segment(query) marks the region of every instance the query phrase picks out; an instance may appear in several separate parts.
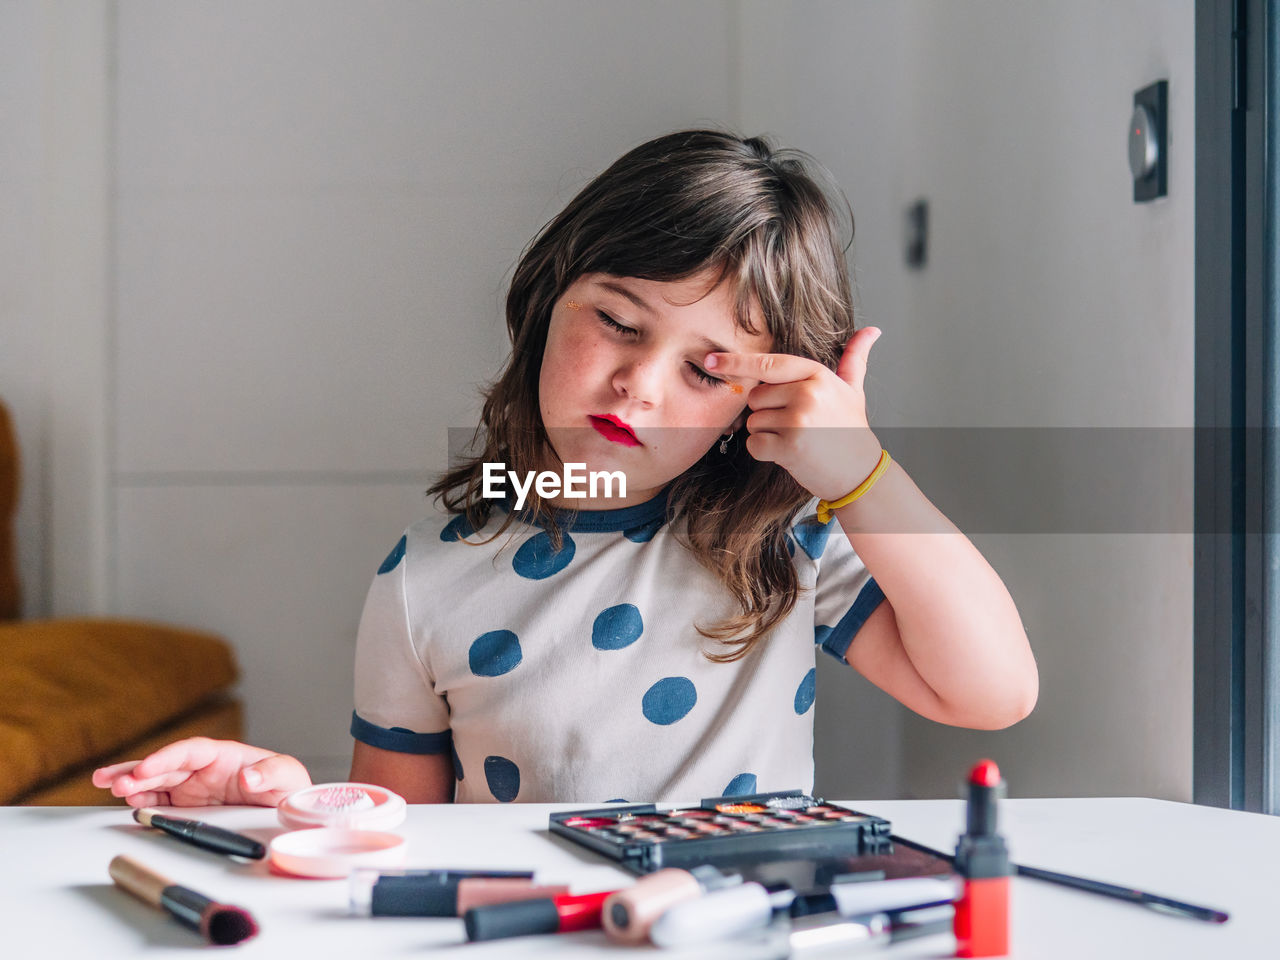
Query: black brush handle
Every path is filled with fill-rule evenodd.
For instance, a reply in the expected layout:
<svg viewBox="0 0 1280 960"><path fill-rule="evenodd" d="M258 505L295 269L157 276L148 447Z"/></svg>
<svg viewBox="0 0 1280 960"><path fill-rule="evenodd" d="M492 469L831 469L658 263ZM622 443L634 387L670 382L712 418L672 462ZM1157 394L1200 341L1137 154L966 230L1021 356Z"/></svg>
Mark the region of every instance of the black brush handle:
<svg viewBox="0 0 1280 960"><path fill-rule="evenodd" d="M266 850L263 844L244 835L195 820L152 815L150 825L195 845L214 852L254 859L265 858Z"/></svg>

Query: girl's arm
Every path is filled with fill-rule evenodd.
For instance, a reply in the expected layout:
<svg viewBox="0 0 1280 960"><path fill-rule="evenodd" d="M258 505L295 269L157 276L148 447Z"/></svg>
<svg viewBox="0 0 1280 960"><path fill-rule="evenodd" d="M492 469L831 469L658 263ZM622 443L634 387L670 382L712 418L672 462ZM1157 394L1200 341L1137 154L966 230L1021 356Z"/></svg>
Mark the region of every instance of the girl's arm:
<svg viewBox="0 0 1280 960"><path fill-rule="evenodd" d="M350 776L352 782L373 784L385 787L402 796L409 803L444 803L453 802L455 778L451 754L410 754L383 749L355 740Z"/></svg>
<svg viewBox="0 0 1280 960"><path fill-rule="evenodd" d="M846 661L872 682L921 715L942 723L980 729L998 729L1014 724L1030 713L1038 696L1038 672L1017 609L1003 582L971 542L929 501L900 466L894 463L865 496L834 512L854 548L887 598L863 625L846 652Z"/></svg>
<svg viewBox="0 0 1280 960"><path fill-rule="evenodd" d="M1003 582L968 539L925 496L895 462L866 495L835 512L852 545L887 598L860 629L846 655L848 662L888 693L926 717L949 724L988 729L1008 726L1028 715L1038 697L1038 671L1016 608ZM786 354L711 353L703 365L716 376L756 382L747 395L747 449L757 460L778 463L814 496L832 501L845 497L877 464L881 446L868 426L863 388L869 352L881 331L871 326L852 335L834 372L812 359Z"/></svg>

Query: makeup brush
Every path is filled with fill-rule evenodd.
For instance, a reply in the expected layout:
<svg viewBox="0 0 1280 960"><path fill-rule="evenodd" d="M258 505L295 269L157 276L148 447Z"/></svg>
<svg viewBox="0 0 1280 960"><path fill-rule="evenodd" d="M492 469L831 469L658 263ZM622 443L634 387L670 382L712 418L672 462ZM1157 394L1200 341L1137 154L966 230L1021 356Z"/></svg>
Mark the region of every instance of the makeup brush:
<svg viewBox="0 0 1280 960"><path fill-rule="evenodd" d="M159 829L186 842L218 853L262 860L266 853L264 845L249 837L201 821L164 815L152 808L140 808L133 812L134 819L142 825Z"/></svg>
<svg viewBox="0 0 1280 960"><path fill-rule="evenodd" d="M258 933L258 924L247 911L240 907L219 903L192 890L175 884L129 857L119 854L109 863L109 874L117 885L147 903L165 910L183 925L201 933L210 943L224 945L240 943Z"/></svg>

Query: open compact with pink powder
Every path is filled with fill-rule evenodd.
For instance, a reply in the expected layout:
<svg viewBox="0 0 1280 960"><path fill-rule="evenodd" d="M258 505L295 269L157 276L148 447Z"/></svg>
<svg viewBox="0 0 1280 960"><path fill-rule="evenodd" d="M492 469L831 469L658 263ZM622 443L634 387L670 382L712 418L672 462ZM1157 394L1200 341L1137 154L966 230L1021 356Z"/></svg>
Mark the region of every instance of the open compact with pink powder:
<svg viewBox="0 0 1280 960"><path fill-rule="evenodd" d="M311 786L289 794L278 807L279 821L291 830L274 838L269 845L268 857L273 869L289 875L314 878L342 878L358 867L395 867L404 864L407 847L403 837L390 831L404 821L408 809L402 796L382 787L357 783L325 783Z"/></svg>

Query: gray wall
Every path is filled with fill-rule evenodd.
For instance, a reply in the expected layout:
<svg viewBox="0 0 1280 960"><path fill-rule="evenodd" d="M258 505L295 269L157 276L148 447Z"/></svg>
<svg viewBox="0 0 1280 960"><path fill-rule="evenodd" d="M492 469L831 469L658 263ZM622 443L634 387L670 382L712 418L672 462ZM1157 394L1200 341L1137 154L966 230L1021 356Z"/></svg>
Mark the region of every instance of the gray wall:
<svg viewBox="0 0 1280 960"><path fill-rule="evenodd" d="M858 220L855 256L866 320L886 330L871 355L868 394L873 426L911 428L940 441L1010 427L1008 443L1034 442L1053 453L1085 440L1105 449L1115 441L1106 428L1188 428L1193 422L1193 3L1152 0L1023 3L1015 0L849 4L819 2L776 5L760 0L744 19L745 126L771 128L827 159L849 194ZM1094 496L1146 507L1169 523L1144 533L1082 533L1043 471L1020 477L1011 491L1062 523L1046 532L1020 533L1018 524L971 531L972 538L1004 578L1019 606L1041 669L1041 696L1032 717L1008 731L987 734L938 726L890 703L901 737L899 790L902 796L952 796L970 760L988 754L1000 760L1014 795L1143 795L1190 800L1192 736L1192 466L1189 430L1142 431L1161 467L1153 485L1119 495L1109 488L1151 471L1152 462L1098 463ZM1162 77L1170 81L1170 186L1166 200L1133 204L1124 131L1135 91ZM941 506L984 501L967 472L904 457L905 466ZM924 271L908 271L903 261L905 207L920 195L930 201L930 263ZM866 730L830 708L843 691L828 669L819 697L828 708L827 766L840 756L839 730Z"/></svg>
<svg viewBox="0 0 1280 960"><path fill-rule="evenodd" d="M15 409L28 467L18 535L31 612L106 612L187 622L225 633L238 648L252 741L302 755L320 776L345 776L352 640L367 580L402 528L423 511L422 487L446 457L446 429L475 421L475 383L493 374L502 358L502 293L521 248L585 181L635 142L680 126L713 122L773 133L823 159L850 196L858 224L854 260L863 317L886 331L873 353L869 391L873 423L887 427L1189 425L1192 411L1192 2L729 2L354 3L325 0L216 3L128 0L97 6L32 0L0 6L4 123L0 232L0 390ZM951 731L917 719L834 661L819 671L819 789L847 797L950 796L962 767L979 752L997 756L1019 795L1130 794L1190 798L1191 549L1189 536L975 535L1015 594L1042 669L1041 704L1031 719L1000 735ZM1171 79L1174 149L1169 200L1141 207L1130 202L1123 134L1132 91L1161 76ZM930 269L911 273L901 261L903 205L918 194L930 197L935 227ZM1190 516L1190 461L1162 494ZM955 478L913 471L927 492L954 493Z"/></svg>
<svg viewBox="0 0 1280 960"><path fill-rule="evenodd" d="M1042 670L1040 706L1026 723L992 737L906 720L903 790L924 795L953 792L958 758L988 751L1006 757L1014 793L1145 795L1190 801L1192 770L1192 479L1194 276L1194 4L1189 0L1092 1L1065 3L929 3L914 8L916 73L913 98L917 148L907 154L907 176L935 196L937 267L908 285L904 311L915 330L903 366L922 373L909 386L920 414L945 424L1095 428L1099 446L1110 442L1104 428L1171 428L1149 432L1169 466L1143 494L1174 520L1162 533L975 537L1018 598ZM1162 77L1170 82L1170 180L1167 200L1134 205L1124 136L1135 91ZM1104 463L1090 482L1100 498L1136 474L1110 475Z"/></svg>
<svg viewBox="0 0 1280 960"><path fill-rule="evenodd" d="M38 2L0 4L0 153L0 393L11 413L23 445L24 471L16 530L19 562L30 609L42 610L44 591L44 507L46 431L44 421L46 394L42 384L45 372L45 348L42 325L41 265L43 128L40 97L42 64L41 25Z"/></svg>

